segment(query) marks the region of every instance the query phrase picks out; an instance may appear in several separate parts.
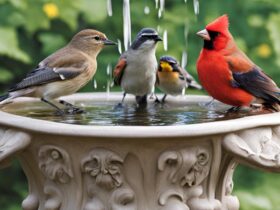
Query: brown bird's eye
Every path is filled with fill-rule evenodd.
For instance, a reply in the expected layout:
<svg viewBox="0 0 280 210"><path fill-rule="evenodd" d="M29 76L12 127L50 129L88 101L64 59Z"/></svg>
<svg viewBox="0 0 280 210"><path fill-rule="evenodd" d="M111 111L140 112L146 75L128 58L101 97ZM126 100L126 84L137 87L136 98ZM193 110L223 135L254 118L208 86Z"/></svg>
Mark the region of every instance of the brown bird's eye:
<svg viewBox="0 0 280 210"><path fill-rule="evenodd" d="M99 42L100 38L99 36L95 36L94 38L97 42L98 40Z"/></svg>

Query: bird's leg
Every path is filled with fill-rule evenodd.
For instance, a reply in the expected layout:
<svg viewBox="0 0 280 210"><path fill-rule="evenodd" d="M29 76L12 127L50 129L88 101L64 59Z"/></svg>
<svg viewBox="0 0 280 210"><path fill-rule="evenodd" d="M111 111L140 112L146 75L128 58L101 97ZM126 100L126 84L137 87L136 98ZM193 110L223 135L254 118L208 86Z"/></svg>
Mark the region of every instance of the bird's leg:
<svg viewBox="0 0 280 210"><path fill-rule="evenodd" d="M237 112L242 108L239 106L236 106L232 107L225 112L227 113L232 113Z"/></svg>
<svg viewBox="0 0 280 210"><path fill-rule="evenodd" d="M127 93L125 92L123 93L123 97L121 103L122 105L123 103Z"/></svg>
<svg viewBox="0 0 280 210"><path fill-rule="evenodd" d="M84 110L70 103L63 100L59 100L59 104L60 103L66 107L67 109L68 107L67 112L70 114L80 114L85 112Z"/></svg>
<svg viewBox="0 0 280 210"><path fill-rule="evenodd" d="M165 103L165 100L167 96L167 94L165 94L161 100L162 103Z"/></svg>
<svg viewBox="0 0 280 210"><path fill-rule="evenodd" d="M154 92L155 99L156 97L155 103L160 103L160 101L155 93Z"/></svg>
<svg viewBox="0 0 280 210"><path fill-rule="evenodd" d="M115 108L123 108L123 105L126 94L126 92L123 93L123 97L121 101L121 102L116 105Z"/></svg>
<svg viewBox="0 0 280 210"><path fill-rule="evenodd" d="M44 98L41 98L41 101L47 103L48 104L57 110L60 115L64 115L66 113L64 111L54 104Z"/></svg>

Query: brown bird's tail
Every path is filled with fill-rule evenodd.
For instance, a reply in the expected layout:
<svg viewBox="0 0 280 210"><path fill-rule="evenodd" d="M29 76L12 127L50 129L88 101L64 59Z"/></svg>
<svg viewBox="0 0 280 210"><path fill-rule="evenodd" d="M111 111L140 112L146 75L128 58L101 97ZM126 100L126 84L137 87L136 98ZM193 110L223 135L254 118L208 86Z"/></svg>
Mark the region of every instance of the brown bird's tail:
<svg viewBox="0 0 280 210"><path fill-rule="evenodd" d="M0 96L0 107L8 103L9 103L10 99L9 101L10 95L9 94L5 94L5 95Z"/></svg>

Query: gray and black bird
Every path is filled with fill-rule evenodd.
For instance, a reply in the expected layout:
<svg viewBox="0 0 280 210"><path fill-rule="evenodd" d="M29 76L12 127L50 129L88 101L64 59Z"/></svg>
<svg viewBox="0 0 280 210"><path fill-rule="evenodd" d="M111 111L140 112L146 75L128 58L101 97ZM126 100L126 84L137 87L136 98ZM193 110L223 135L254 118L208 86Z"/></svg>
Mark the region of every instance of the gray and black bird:
<svg viewBox="0 0 280 210"><path fill-rule="evenodd" d="M157 42L163 39L158 35L157 31L151 28L143 28L137 35L136 39L133 42L127 51L122 54L115 68L113 73L114 79L115 84L121 86L124 92L124 95L122 101L123 102L126 94L132 94L136 96L136 100L138 104L147 104L147 94L152 93L156 79L157 60L155 55L156 51Z"/></svg>
<svg viewBox="0 0 280 210"><path fill-rule="evenodd" d="M164 102L167 96L167 95L171 95L175 96L177 95L181 95L184 89L190 87L188 88L202 89L202 86L196 82L194 78L185 70L180 66L176 59L170 56L162 56L160 59L157 72L157 76L156 85L164 94L164 95L161 101ZM156 101L159 102L158 98Z"/></svg>
<svg viewBox="0 0 280 210"><path fill-rule="evenodd" d="M81 109L65 101L61 100L59 102L65 106L65 110L61 109L51 101L56 98L74 93L89 82L95 74L97 67L96 57L105 45L114 45L115 43L107 39L106 35L98 31L90 29L85 29L76 34L68 44L40 62L38 66L28 74L26 76L23 80L10 89L6 95L0 97L0 106L13 101L13 99L22 96L41 98L42 101L47 103L59 111L60 114L70 113L73 114L82 112Z"/></svg>

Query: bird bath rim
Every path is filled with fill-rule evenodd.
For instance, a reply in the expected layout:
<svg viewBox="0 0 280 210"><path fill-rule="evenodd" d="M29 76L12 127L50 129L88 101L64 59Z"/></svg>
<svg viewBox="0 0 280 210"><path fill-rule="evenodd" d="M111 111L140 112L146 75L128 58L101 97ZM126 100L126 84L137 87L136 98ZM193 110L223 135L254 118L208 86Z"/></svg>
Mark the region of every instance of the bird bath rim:
<svg viewBox="0 0 280 210"><path fill-rule="evenodd" d="M254 116L249 116L241 118L218 121L184 125L150 126L106 126L84 125L79 125L60 123L20 116L2 111L0 111L0 125L8 127L13 127L34 132L45 133L56 135L79 136L101 137L108 138L118 137L123 138L159 138L182 137L192 137L213 135L237 131L256 127L277 125L280 124L280 113L263 114ZM103 100L120 102L122 95L121 93L110 93L109 99L106 93L100 93L79 93L68 96L62 98L70 102L77 101L98 101ZM169 96L169 100L176 103L182 103L182 100L187 103L194 103L209 102L212 97L197 95L188 95L184 97L173 97ZM36 102L40 99L28 98L17 98L14 103L7 106L15 106L27 102ZM128 96L125 100L134 100L134 96Z"/></svg>

